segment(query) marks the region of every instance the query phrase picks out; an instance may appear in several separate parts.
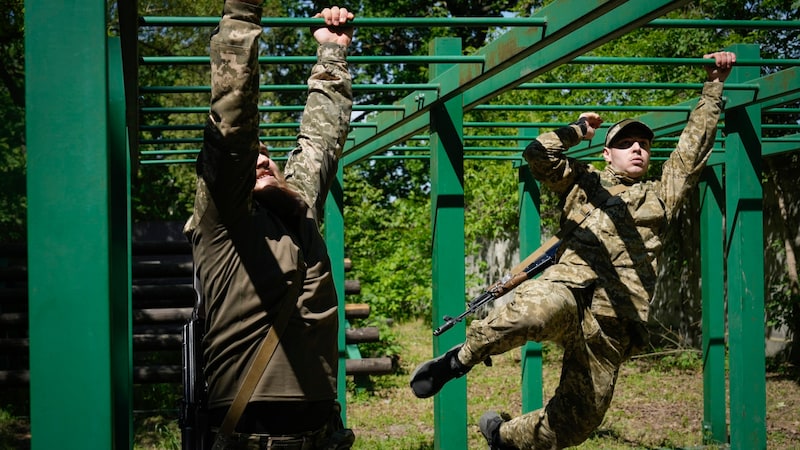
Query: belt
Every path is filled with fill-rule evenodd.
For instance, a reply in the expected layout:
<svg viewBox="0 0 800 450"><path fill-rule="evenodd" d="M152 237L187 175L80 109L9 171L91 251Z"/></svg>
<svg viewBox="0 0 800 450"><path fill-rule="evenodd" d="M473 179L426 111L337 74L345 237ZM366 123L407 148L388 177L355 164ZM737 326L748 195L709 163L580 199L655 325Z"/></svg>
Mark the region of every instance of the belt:
<svg viewBox="0 0 800 450"><path fill-rule="evenodd" d="M230 435L226 440L224 448L234 450L279 450L312 450L320 448L324 443L325 433L327 427L324 427L319 430L302 434L292 435L273 435L254 433L241 433L235 432Z"/></svg>

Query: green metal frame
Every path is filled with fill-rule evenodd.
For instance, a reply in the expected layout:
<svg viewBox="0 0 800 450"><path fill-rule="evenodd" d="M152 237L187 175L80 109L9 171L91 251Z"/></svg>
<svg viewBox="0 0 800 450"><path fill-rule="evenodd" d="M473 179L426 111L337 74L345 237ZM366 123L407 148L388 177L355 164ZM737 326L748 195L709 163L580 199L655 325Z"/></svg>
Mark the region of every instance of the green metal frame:
<svg viewBox="0 0 800 450"><path fill-rule="evenodd" d="M214 26L218 18L136 18L136 1L120 5L121 40L106 40L106 2L74 2L45 6L26 1L26 70L28 169L30 350L32 448L83 448L88 441L105 448L131 448L133 436L131 423L130 172L168 149L141 150L140 132L157 126L139 127L138 114L205 113L207 107L175 109L137 109L137 94L207 92L208 86L180 88L139 85L135 38L138 26ZM687 1L647 0L557 0L530 18L355 19L359 28L406 22L405 26L504 26L512 28L472 55L461 56L460 42L446 39L434 42L430 56L407 58L406 63L431 64L430 82L410 85L356 86L355 90L410 90L396 105L358 105L357 110L377 111L373 123L354 123L342 161L344 166L382 155L388 148L405 153L391 157L432 159L433 318L460 313L464 306L457 292L465 292L463 160L468 158L505 159L518 162L522 143L533 138L540 127L553 127L553 123L464 123L464 113L471 110L543 110L584 111L584 105L483 105L509 89L698 89L701 84L613 83L527 83L531 79L563 64L639 64L700 65L704 60L665 58L590 58L581 55L638 27L799 28L800 22L667 20L658 18ZM764 315L760 167L761 157L800 149L800 133L762 139L761 115L798 113L797 109L781 107L800 98L798 60L760 60L757 47L734 46L739 62L725 89L724 151L715 149L701 183L701 243L703 284L704 442L730 443L733 448L766 449L764 357ZM466 382L464 378L448 384L434 400L435 448L466 448ZM343 179L341 168L325 209L325 232L340 298L344 298L344 252ZM520 175L520 247L523 255L539 245L538 188L523 165L517 165ZM669 141L681 130L694 101L668 107L634 106L614 109L636 113L655 130L658 140ZM523 411L541 406L541 347L531 342L523 348ZM725 293L727 286L730 377L730 437L726 426L725 369ZM433 354L438 355L463 340L465 327L459 324L450 333L433 339ZM464 147L464 141L516 140L519 147L496 147L497 155L468 155L472 151L487 151L487 146ZM473 127L515 128L517 136L464 136L463 129ZM596 141L573 148L569 155L591 161L602 150ZM142 64L201 64L208 58L144 58ZM265 26L307 26L318 23L313 19L265 18ZM344 360L348 350L340 333L339 400L345 405ZM398 57L352 57L354 64L397 63ZM412 151L400 144L413 139L430 140L430 145ZM302 90L304 85L262 86L261 91ZM765 77L758 73L762 65L787 67ZM291 124L262 124L263 128L297 128ZM290 111L293 107L263 107L264 111ZM308 57L295 57L289 63L308 63ZM202 129L200 123L175 129ZM718 268L727 266L727 280ZM80 368L65 374L63 367ZM192 162L191 158L168 163Z"/></svg>
<svg viewBox="0 0 800 450"><path fill-rule="evenodd" d="M30 382L32 449L85 448L87 444L101 448L128 448L132 447L131 360L129 168L125 129L125 105L119 40L106 40L106 3L66 1L56 4L26 2L25 18L28 229Z"/></svg>

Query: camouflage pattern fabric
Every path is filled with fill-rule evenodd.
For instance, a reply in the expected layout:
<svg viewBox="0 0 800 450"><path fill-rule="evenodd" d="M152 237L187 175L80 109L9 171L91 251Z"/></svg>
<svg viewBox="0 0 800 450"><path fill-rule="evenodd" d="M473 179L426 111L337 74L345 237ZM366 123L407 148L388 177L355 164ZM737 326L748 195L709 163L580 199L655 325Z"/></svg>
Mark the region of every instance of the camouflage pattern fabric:
<svg viewBox="0 0 800 450"><path fill-rule="evenodd" d="M211 106L197 167L198 177L194 211L183 230L193 245L193 256L204 299L206 328L203 343L204 373L208 383L208 409L228 408L246 372L282 303L296 304L278 346L252 397L252 402L332 402L337 398L338 336L338 301L327 250L314 213L328 192L346 136L352 104L351 79L345 59L347 48L335 45L321 45L308 82L309 90L297 145L287 165L287 182L308 204L299 216L289 216L282 210L286 203L253 200L255 168L258 156L259 92L258 42L261 34L261 7L235 1L225 1L223 17L211 38ZM308 426L314 430L321 425L317 423Z"/></svg>
<svg viewBox="0 0 800 450"><path fill-rule="evenodd" d="M284 170L287 183L298 192L313 209L315 217L319 218L331 183L336 174L338 161L341 155L349 128L351 108L341 106L352 104L352 92L350 83L331 83L332 80L349 79L346 62L346 48L335 44L324 44L318 47L317 55L318 60L325 63L315 65L308 81L309 95L301 123L297 146L290 154Z"/></svg>
<svg viewBox="0 0 800 450"><path fill-rule="evenodd" d="M544 271L540 277L520 285L509 303L499 305L483 319L473 321L468 328L466 341L458 356L464 365L473 366L489 357L520 346L529 340L555 342L565 349L560 384L554 396L543 409L515 418L500 427L503 442L521 449L557 449L580 444L600 424L611 401L620 365L641 347L647 339L645 326L656 281L657 260L667 226L698 179L713 146L721 105L722 83L705 83L701 98L692 113L675 150L664 165L661 179L652 181L639 181L617 175L609 165L604 171L565 156L563 152L583 138L580 126L573 125L542 135L525 150L524 155L534 176L561 196L563 208L561 223L562 229L581 219L581 208L594 200L599 207L569 235L563 237L556 264ZM602 195L605 190L621 183L630 186L617 196Z"/></svg>

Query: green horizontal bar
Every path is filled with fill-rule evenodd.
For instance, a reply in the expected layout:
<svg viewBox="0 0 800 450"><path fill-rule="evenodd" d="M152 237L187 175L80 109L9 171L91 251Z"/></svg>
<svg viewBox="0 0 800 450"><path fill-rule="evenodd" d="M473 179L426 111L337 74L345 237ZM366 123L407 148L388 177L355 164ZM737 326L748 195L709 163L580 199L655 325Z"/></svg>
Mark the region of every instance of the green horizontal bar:
<svg viewBox="0 0 800 450"><path fill-rule="evenodd" d="M147 131L151 132L158 131L178 131L201 130L206 126L203 124L189 124L173 125L163 124L161 125L144 125L140 126L140 131ZM300 124L299 122L288 122L284 123L261 123L259 126L260 129L276 129L299 128ZM353 128L365 128L374 127L375 123L363 122L351 122L350 127Z"/></svg>
<svg viewBox="0 0 800 450"><path fill-rule="evenodd" d="M800 113L800 108L783 108L777 107L775 108L769 108L764 110L763 112L771 114L796 114Z"/></svg>
<svg viewBox="0 0 800 450"><path fill-rule="evenodd" d="M197 154L201 153L199 149L193 149L189 150L160 150L142 151L138 152L143 156L167 156L176 155Z"/></svg>
<svg viewBox="0 0 800 450"><path fill-rule="evenodd" d="M796 130L800 129L800 124L763 124L761 125L762 129L792 130Z"/></svg>
<svg viewBox="0 0 800 450"><path fill-rule="evenodd" d="M139 163L143 166L155 165L186 164L195 164L197 159L174 159L166 160L168 159L148 160L140 160Z"/></svg>
<svg viewBox="0 0 800 450"><path fill-rule="evenodd" d="M356 84L352 86L353 91L376 91L381 92L385 91L408 90L431 89L437 89L439 85L418 83L416 84ZM175 93L183 94L188 93L208 93L212 90L210 86L142 86L138 89L140 93L168 94ZM309 87L305 84L289 84L287 85L261 85L259 88L260 92L283 92L292 91L305 92Z"/></svg>
<svg viewBox="0 0 800 450"><path fill-rule="evenodd" d="M672 58L650 57L603 57L581 56L567 62L571 64L619 65L694 65L699 66L708 65L711 60L706 58ZM736 64L740 66L796 66L800 65L800 59L737 59Z"/></svg>
<svg viewBox="0 0 800 450"><path fill-rule="evenodd" d="M357 17L351 21L354 28L371 27L405 28L414 27L484 27L488 26L511 27L541 27L546 25L546 19L534 17L408 17L386 18L361 18ZM219 17L185 17L163 16L142 16L140 20L140 27L157 26L188 26L192 27L201 26L216 27L219 22ZM264 17L261 22L262 27L307 27L318 26L325 23L322 19L308 18Z"/></svg>
<svg viewBox="0 0 800 450"><path fill-rule="evenodd" d="M485 64L485 56L479 55L459 56L411 55L409 56L348 56L348 62L355 64L387 64L391 63L424 64L442 63L447 64ZM701 66L709 64L710 59L704 58L672 58L650 57L610 57L580 56L566 62L570 64L620 65L686 65ZM209 64L209 56L146 56L140 58L140 63L144 65L205 65ZM316 62L316 56L263 56L259 58L259 64L312 64ZM800 59L738 59L736 64L742 66L800 66Z"/></svg>
<svg viewBox="0 0 800 450"><path fill-rule="evenodd" d="M526 26L545 26L547 21L543 18L531 17L438 17L361 18L357 17L352 21L353 27L395 27L399 26L408 27L473 27L494 26L505 27ZM643 26L650 28L716 28L787 29L800 28L800 21L764 20L716 20L694 19L656 19ZM140 20L140 26L144 27L155 26L200 26L215 27L219 21L219 17L183 17L161 16L142 16ZM318 25L323 21L312 18L289 18L267 17L262 19L262 27L309 27Z"/></svg>
<svg viewBox="0 0 800 450"><path fill-rule="evenodd" d="M647 24L646 27L659 28L723 28L728 29L737 28L760 29L774 28L775 29L785 29L800 28L800 21L764 20L723 20L687 19L655 19Z"/></svg>
<svg viewBox="0 0 800 450"><path fill-rule="evenodd" d="M139 139L139 145L162 145L177 144L200 143L204 142L202 137L184 137L182 138L173 138L151 139ZM298 136L278 136L264 135L260 136L260 140L274 142L283 142L296 141Z"/></svg>
<svg viewBox="0 0 800 450"><path fill-rule="evenodd" d="M140 108L140 112L147 114L208 114L208 106L199 106L197 107L144 107ZM403 111L403 105L353 105L353 111ZM259 106L259 112L292 112L290 111L301 112L304 110L304 106L300 105L291 105L287 106Z"/></svg>
<svg viewBox="0 0 800 450"><path fill-rule="evenodd" d="M674 89L697 90L703 88L703 83L662 83L640 82L624 82L622 83L525 83L515 88L519 90L546 89L562 90L567 89L573 90L582 89ZM748 84L725 83L725 90L752 90L758 87Z"/></svg>
<svg viewBox="0 0 800 450"><path fill-rule="evenodd" d="M660 111L683 112L690 112L692 108L685 106L634 106L612 105L479 105L473 108L474 110L495 111Z"/></svg>
<svg viewBox="0 0 800 450"><path fill-rule="evenodd" d="M349 64L388 64L392 63L403 64L432 64L436 63L457 64L482 64L486 61L484 56L447 56L425 55L408 55L406 56L349 56L347 59ZM140 64L145 65L206 65L210 64L209 56L146 56L140 58ZM260 64L279 64L283 65L298 64L314 64L317 60L316 56L262 56L258 58Z"/></svg>

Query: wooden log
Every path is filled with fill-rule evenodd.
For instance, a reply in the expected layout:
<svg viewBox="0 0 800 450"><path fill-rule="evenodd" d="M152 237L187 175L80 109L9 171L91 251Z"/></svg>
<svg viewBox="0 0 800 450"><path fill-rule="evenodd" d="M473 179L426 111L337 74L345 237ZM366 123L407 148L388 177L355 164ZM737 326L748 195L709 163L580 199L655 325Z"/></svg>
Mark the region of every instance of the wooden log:
<svg viewBox="0 0 800 450"><path fill-rule="evenodd" d="M15 313L4 313L0 314L0 325L4 326L22 326L20 325L28 326L28 314L24 312L17 312Z"/></svg>
<svg viewBox="0 0 800 450"><path fill-rule="evenodd" d="M369 317L370 313L370 305L363 303L349 303L345 305L345 316L348 320L353 319L361 319Z"/></svg>
<svg viewBox="0 0 800 450"><path fill-rule="evenodd" d="M361 288L360 281L356 280L345 280L345 295L359 295L361 292Z"/></svg>
<svg viewBox="0 0 800 450"><path fill-rule="evenodd" d="M27 386L30 382L30 375L28 370L4 370L0 372L0 386L11 387Z"/></svg>
<svg viewBox="0 0 800 450"><path fill-rule="evenodd" d="M133 383L138 384L169 383L182 383L182 365L154 365L152 366L135 366L132 371ZM393 373L396 369L392 358L387 357L373 358L351 359L346 360L346 375L383 375ZM28 370L5 370L0 372L0 385L7 387L29 386L30 376Z"/></svg>
<svg viewBox="0 0 800 450"><path fill-rule="evenodd" d="M184 308L158 308L133 310L133 323L148 323L171 322L185 322L190 318L193 308L189 307Z"/></svg>
<svg viewBox="0 0 800 450"><path fill-rule="evenodd" d="M134 262L132 265L132 276L135 278L144 278L155 277L159 278L168 277L193 277L193 263L190 258L188 261L158 261L160 260L141 262Z"/></svg>
<svg viewBox="0 0 800 450"><path fill-rule="evenodd" d="M346 373L348 375L381 375L390 374L395 371L394 360L388 357L381 357L377 358L349 359L345 361Z"/></svg>
<svg viewBox="0 0 800 450"><path fill-rule="evenodd" d="M178 365L155 365L153 366L138 366L133 368L133 382L137 384L168 383L183 383L182 370L182 366Z"/></svg>
<svg viewBox="0 0 800 450"><path fill-rule="evenodd" d="M362 327L360 328L349 328L345 330L345 336L346 344L355 344L373 342L378 342L380 339L380 335L378 327Z"/></svg>

